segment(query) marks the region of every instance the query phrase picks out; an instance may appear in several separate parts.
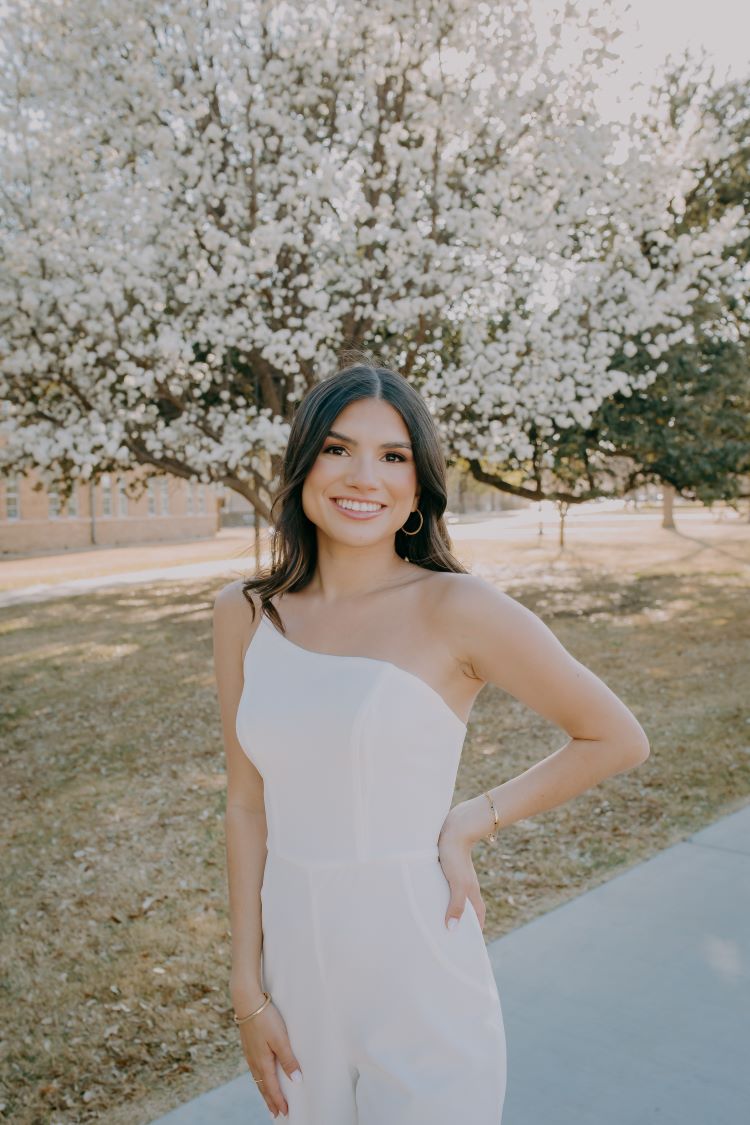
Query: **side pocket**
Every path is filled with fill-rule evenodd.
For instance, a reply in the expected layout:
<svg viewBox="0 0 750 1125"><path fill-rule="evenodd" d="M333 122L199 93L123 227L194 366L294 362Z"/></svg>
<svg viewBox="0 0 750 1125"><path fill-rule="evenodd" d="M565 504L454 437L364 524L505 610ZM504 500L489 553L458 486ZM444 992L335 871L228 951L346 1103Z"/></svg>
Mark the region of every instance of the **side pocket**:
<svg viewBox="0 0 750 1125"><path fill-rule="evenodd" d="M413 919L426 945L441 966L468 987L473 989L486 999L492 999L497 995L489 958L478 918L471 902L467 898L462 916L452 931L447 930L444 919L450 895L450 889L440 866L431 864L419 865L416 879L408 860L400 864L407 897Z"/></svg>

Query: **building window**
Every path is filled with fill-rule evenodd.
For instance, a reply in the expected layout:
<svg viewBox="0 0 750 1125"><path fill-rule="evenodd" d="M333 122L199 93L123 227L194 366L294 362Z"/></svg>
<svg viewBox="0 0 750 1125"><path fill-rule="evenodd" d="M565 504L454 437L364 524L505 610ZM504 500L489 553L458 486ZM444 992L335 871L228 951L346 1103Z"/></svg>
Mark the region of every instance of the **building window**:
<svg viewBox="0 0 750 1125"><path fill-rule="evenodd" d="M108 517L112 517L112 488L110 474L104 474L101 479L102 501L102 515Z"/></svg>
<svg viewBox="0 0 750 1125"><path fill-rule="evenodd" d="M118 513L120 517L125 517L128 513L128 499L124 480L120 479L118 482L118 487L117 491L118 497Z"/></svg>
<svg viewBox="0 0 750 1125"><path fill-rule="evenodd" d="M154 516L156 513L156 505L154 481L151 477L147 483L147 512L148 516Z"/></svg>
<svg viewBox="0 0 750 1125"><path fill-rule="evenodd" d="M5 483L5 515L6 519L11 520L20 519L20 498L19 477L16 473L14 476L6 478Z"/></svg>
<svg viewBox="0 0 750 1125"><path fill-rule="evenodd" d="M198 511L200 514L204 514L206 510L205 497L205 484L201 483L198 487Z"/></svg>
<svg viewBox="0 0 750 1125"><path fill-rule="evenodd" d="M165 477L160 479L161 513L163 515L169 515L169 506L168 479Z"/></svg>
<svg viewBox="0 0 750 1125"><path fill-rule="evenodd" d="M79 516L78 501L78 494L77 485L73 484L72 490L66 504L66 515L70 518L75 518Z"/></svg>
<svg viewBox="0 0 750 1125"><path fill-rule="evenodd" d="M191 480L186 483L186 514L190 516L194 515L195 506L194 499L195 482Z"/></svg>
<svg viewBox="0 0 750 1125"><path fill-rule="evenodd" d="M58 491L55 489L48 489L48 518L53 519L58 518L60 514L60 503Z"/></svg>

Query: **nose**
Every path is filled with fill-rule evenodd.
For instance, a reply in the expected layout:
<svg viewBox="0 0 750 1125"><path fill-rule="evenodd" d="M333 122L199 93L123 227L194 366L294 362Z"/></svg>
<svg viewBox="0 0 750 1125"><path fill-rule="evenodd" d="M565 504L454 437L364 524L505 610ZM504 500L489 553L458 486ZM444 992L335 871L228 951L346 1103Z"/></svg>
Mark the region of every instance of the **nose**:
<svg viewBox="0 0 750 1125"><path fill-rule="evenodd" d="M353 455L349 460L345 479L348 486L363 488L379 488L379 481L377 467L377 461L371 456L365 453Z"/></svg>

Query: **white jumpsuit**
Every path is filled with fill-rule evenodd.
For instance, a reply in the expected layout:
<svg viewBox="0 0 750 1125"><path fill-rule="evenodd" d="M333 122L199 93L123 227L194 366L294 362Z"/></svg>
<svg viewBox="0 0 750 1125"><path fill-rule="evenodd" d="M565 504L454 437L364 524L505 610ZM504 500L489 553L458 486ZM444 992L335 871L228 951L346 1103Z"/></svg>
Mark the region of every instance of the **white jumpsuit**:
<svg viewBox="0 0 750 1125"><path fill-rule="evenodd" d="M379 658L318 653L291 642L264 615L244 656L244 684L236 718L237 739L264 779L268 853L262 886L263 982L286 1023L290 1043L303 1071L303 1081L294 1084L277 1062L277 1073L293 1125L500 1125L506 1088L506 1041L500 1001L478 916L468 898L458 925L448 931L444 920L451 891L438 859L437 838L451 804L466 727L437 691L416 675Z"/></svg>

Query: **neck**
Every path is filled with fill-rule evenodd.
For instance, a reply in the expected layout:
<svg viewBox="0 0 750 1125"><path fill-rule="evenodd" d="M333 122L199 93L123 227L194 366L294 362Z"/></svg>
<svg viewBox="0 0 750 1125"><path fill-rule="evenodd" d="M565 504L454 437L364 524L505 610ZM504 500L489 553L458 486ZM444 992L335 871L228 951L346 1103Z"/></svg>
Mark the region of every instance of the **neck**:
<svg viewBox="0 0 750 1125"><path fill-rule="evenodd" d="M316 573L307 588L309 595L318 598L322 604L334 604L350 599L357 599L403 581L411 568L411 564L397 555L391 543L381 544L360 548L334 543L321 544L319 536Z"/></svg>

